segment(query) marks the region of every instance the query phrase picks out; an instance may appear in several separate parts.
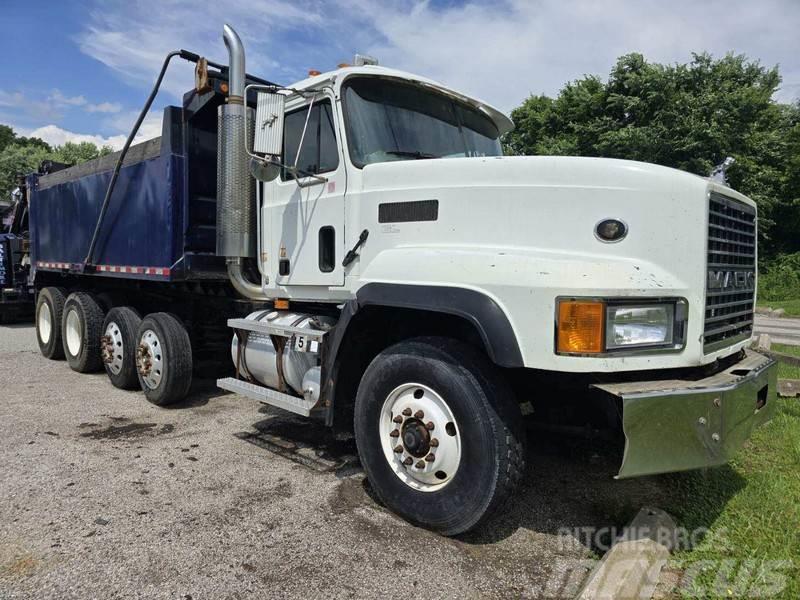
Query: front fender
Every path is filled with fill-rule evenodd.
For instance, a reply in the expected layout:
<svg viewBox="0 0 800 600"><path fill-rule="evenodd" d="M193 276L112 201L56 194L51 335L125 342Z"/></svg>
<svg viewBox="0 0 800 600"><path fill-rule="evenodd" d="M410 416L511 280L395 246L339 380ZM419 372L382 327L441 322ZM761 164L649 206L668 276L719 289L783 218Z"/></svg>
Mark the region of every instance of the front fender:
<svg viewBox="0 0 800 600"><path fill-rule="evenodd" d="M704 316L702 289L690 286L673 272L649 261L636 258L516 247L427 246L423 247L399 247L381 250L363 264L359 279L363 286L379 283L468 289L490 298L505 315L514 334L525 367L566 372L603 372L678 367L703 364L715 359L714 355L704 356L699 342ZM689 328L686 348L683 352L664 355L585 357L556 355L554 351L555 300L563 296L632 297L681 297L689 302Z"/></svg>

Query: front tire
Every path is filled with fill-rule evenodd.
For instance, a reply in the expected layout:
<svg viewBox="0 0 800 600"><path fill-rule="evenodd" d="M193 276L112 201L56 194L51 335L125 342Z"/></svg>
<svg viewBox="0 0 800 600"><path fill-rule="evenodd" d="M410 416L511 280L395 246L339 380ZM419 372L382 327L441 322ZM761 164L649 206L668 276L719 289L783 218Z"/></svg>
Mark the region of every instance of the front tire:
<svg viewBox="0 0 800 600"><path fill-rule="evenodd" d="M137 332L142 319L132 307L113 307L108 313L103 324L104 333L101 342L101 353L105 370L112 384L119 389L138 389L139 385L136 362Z"/></svg>
<svg viewBox="0 0 800 600"><path fill-rule="evenodd" d="M166 406L180 401L188 394L192 380L192 351L189 336L182 323L173 315L166 313L153 313L145 317L139 326L137 333L136 363L139 383L149 402L161 406Z"/></svg>
<svg viewBox="0 0 800 600"><path fill-rule="evenodd" d="M381 352L368 367L359 386L355 407L355 431L360 459L376 494L391 509L409 521L446 535L457 535L479 526L500 509L514 492L524 469L524 431L518 406L501 376L483 355L461 342L445 338L419 338L397 344Z"/></svg>
<svg viewBox="0 0 800 600"><path fill-rule="evenodd" d="M52 361L64 358L64 354L61 333L61 325L64 306L66 299L62 289L54 287L45 287L39 292L36 305L36 335L41 354Z"/></svg>
<svg viewBox="0 0 800 600"><path fill-rule="evenodd" d="M77 372L86 373L99 371L102 367L102 361L100 351L100 342L104 313L92 295L85 292L75 292L69 295L65 303L61 323L61 335L63 343L63 350L70 368Z"/></svg>

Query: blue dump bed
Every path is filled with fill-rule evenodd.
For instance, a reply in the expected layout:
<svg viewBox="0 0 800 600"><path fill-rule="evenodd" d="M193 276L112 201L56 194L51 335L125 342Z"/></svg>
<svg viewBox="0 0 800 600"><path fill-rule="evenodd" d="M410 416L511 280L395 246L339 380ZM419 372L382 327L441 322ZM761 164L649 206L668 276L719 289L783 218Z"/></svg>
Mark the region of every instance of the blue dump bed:
<svg viewBox="0 0 800 600"><path fill-rule="evenodd" d="M185 96L183 106L165 108L161 137L131 147L126 157L99 233L92 263L85 271L86 275L164 281L226 279L224 258L215 256L217 109L224 97L213 89L202 94L191 92ZM34 270L78 273L85 259L118 154L111 155L47 175L30 175L27 181L30 205L31 259Z"/></svg>

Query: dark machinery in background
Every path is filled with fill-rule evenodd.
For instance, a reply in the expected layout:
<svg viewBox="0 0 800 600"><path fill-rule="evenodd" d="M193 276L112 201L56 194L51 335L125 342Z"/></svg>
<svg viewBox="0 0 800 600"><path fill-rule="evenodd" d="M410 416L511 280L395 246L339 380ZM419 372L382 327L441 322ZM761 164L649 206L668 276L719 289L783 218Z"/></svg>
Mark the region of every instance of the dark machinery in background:
<svg viewBox="0 0 800 600"><path fill-rule="evenodd" d="M29 318L33 315L34 299L33 287L28 283L30 267L29 252L28 210L27 193L24 177L20 177L17 188L12 192L10 205L4 206L0 205L0 219L2 223L0 230L0 324L23 318Z"/></svg>
<svg viewBox="0 0 800 600"><path fill-rule="evenodd" d="M29 280L30 272L30 247L28 194L25 175L19 174L17 182L17 186L8 199L0 200L0 267L0 323L32 318L35 298L33 286ZM71 165L46 159L40 166L38 173L43 175L53 173L67 168Z"/></svg>

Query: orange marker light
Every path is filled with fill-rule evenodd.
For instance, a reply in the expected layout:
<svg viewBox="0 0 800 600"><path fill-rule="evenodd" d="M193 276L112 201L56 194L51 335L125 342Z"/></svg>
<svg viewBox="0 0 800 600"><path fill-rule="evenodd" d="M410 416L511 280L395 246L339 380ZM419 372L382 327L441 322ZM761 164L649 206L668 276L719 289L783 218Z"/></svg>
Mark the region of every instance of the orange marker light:
<svg viewBox="0 0 800 600"><path fill-rule="evenodd" d="M289 300L287 299L278 299L274 300L274 309L279 310L288 310L289 308Z"/></svg>
<svg viewBox="0 0 800 600"><path fill-rule="evenodd" d="M220 89L223 94L227 94L228 90L229 89L228 84L223 82L223 83L220 84Z"/></svg>
<svg viewBox="0 0 800 600"><path fill-rule="evenodd" d="M308 76L311 77L320 75L322 73L318 70L315 70L313 69L308 71Z"/></svg>
<svg viewBox="0 0 800 600"><path fill-rule="evenodd" d="M558 308L558 323L557 350L561 353L599 353L603 351L603 339L605 308L605 303L598 301L565 301L560 302Z"/></svg>

